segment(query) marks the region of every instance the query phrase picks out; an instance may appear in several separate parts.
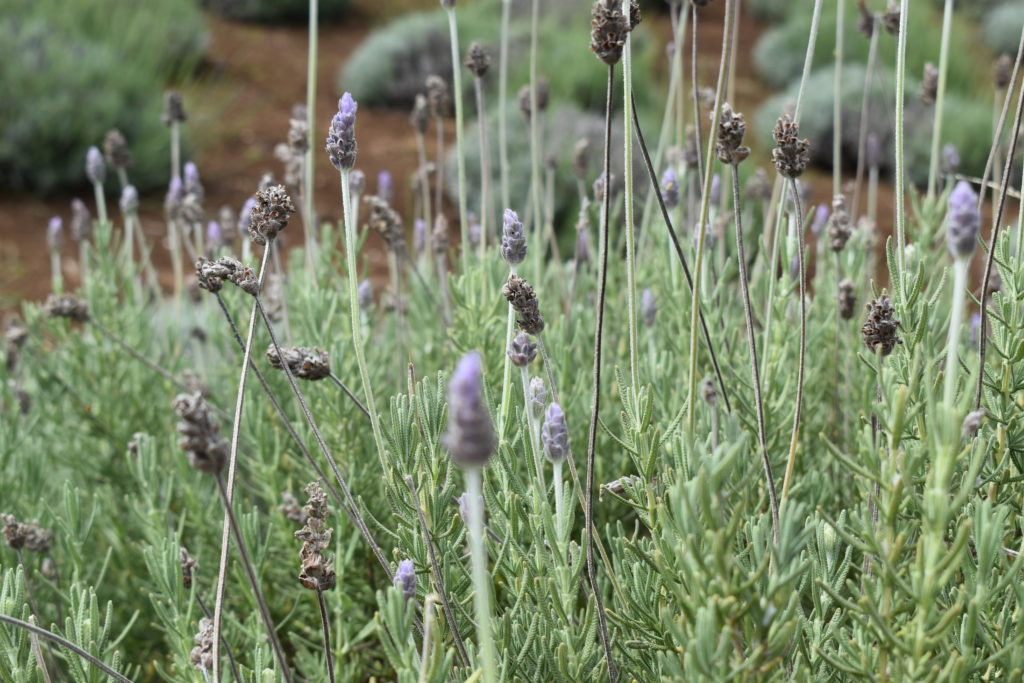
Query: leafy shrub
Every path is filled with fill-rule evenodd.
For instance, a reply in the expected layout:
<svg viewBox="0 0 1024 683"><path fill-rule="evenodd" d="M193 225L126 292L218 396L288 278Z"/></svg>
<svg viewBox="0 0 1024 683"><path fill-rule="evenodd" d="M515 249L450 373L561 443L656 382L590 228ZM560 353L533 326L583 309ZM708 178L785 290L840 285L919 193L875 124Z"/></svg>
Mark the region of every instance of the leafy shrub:
<svg viewBox="0 0 1024 683"><path fill-rule="evenodd" d="M443 9L406 15L373 32L348 59L339 77L339 89L351 91L361 103L371 106L410 107L417 92L422 92L425 78L434 72L451 79L451 53L447 16ZM606 88L596 58L587 50L589 15L573 3L548 2L544 5L537 51L545 57L538 65L538 72L548 78L553 97L573 102L584 108L602 108ZM463 50L473 41L481 41L495 57L495 66L486 77L491 84L497 81L497 57L500 40L500 1L482 0L464 7L460 4L457 11L460 46ZM509 77L510 97L514 99L518 86L529 81L530 16L528 12L513 12L511 17L509 43L510 62ZM634 78L638 100L649 101L650 66L652 57L651 41L643 30L637 30L634 45ZM472 79L465 77L464 81L469 89Z"/></svg>
<svg viewBox="0 0 1024 683"><path fill-rule="evenodd" d="M83 163L87 147L100 144L107 130L117 127L125 134L135 158L131 180L142 188L162 180L166 163L166 133L161 132L160 112L163 83L192 69L206 45L202 14L187 0L175 0L150 6L130 5L113 0L62 2L55 0L14 0L19 9L0 19L0 91L18 95L0 99L0 120L5 122L0 140L0 182L9 187L49 191L84 181Z"/></svg>
<svg viewBox="0 0 1024 683"><path fill-rule="evenodd" d="M309 13L309 0L201 0L203 6L218 15L231 19L256 22L299 22L307 20ZM319 16L326 19L339 17L351 8L351 0L319 0L318 7Z"/></svg>
<svg viewBox="0 0 1024 683"><path fill-rule="evenodd" d="M1012 0L996 7L986 13L983 24L986 43L997 53L1007 53L1015 56L1019 44L1021 32L1024 28L1024 4Z"/></svg>

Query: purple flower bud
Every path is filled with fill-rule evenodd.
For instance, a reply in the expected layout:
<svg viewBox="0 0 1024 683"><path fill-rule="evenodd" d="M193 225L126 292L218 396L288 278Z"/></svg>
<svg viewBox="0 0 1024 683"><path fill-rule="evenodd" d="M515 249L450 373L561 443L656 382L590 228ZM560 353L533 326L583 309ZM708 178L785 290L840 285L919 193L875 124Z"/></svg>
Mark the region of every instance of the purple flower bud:
<svg viewBox="0 0 1024 683"><path fill-rule="evenodd" d="M664 171L661 181L662 196L666 207L672 209L678 206L680 199L680 185L676 174L673 168L669 167Z"/></svg>
<svg viewBox="0 0 1024 683"><path fill-rule="evenodd" d="M373 290L372 285L369 280L364 279L358 284L357 296L358 304L361 310L368 311L372 308L374 300L373 299Z"/></svg>
<svg viewBox="0 0 1024 683"><path fill-rule="evenodd" d="M462 467L481 467L485 465L497 446L497 441L490 415L484 402L481 358L478 352L473 351L465 355L458 364L449 382L448 401L449 412L447 430L442 442L450 453L453 460Z"/></svg>
<svg viewBox="0 0 1024 683"><path fill-rule="evenodd" d="M644 323L648 326L654 326L657 314L657 306L653 293L650 288L645 288L641 295L640 310Z"/></svg>
<svg viewBox="0 0 1024 683"><path fill-rule="evenodd" d="M387 170L383 170L378 173L377 188L377 195L386 202L390 204L393 197L393 183L391 174Z"/></svg>
<svg viewBox="0 0 1024 683"><path fill-rule="evenodd" d="M529 399L530 411L535 419L539 419L544 413L544 406L547 404L548 394L544 381L541 377L536 376L531 379L529 387Z"/></svg>
<svg viewBox="0 0 1024 683"><path fill-rule="evenodd" d="M943 167L944 173L951 175L957 173L961 162L961 158L957 148L951 142L944 146L942 151Z"/></svg>
<svg viewBox="0 0 1024 683"><path fill-rule="evenodd" d="M345 170L351 170L354 166L357 154L357 145L355 137L355 121L357 109L357 105L350 93L345 92L339 102L338 112L333 117L330 125L325 147L332 165L340 171Z"/></svg>
<svg viewBox="0 0 1024 683"><path fill-rule="evenodd" d="M421 218L415 218L413 226L413 243L414 251L417 256L421 255L425 249L426 233L426 222Z"/></svg>
<svg viewBox="0 0 1024 683"><path fill-rule="evenodd" d="M413 599L416 594L417 581L414 566L412 560L407 559L399 562L393 581L395 587L401 590L404 597L407 600Z"/></svg>
<svg viewBox="0 0 1024 683"><path fill-rule="evenodd" d="M519 332L510 342L507 354L511 360L512 364L521 368L527 367L536 358L537 352L537 344L531 340L530 336L524 332Z"/></svg>
<svg viewBox="0 0 1024 683"><path fill-rule="evenodd" d="M137 189L132 185L126 185L123 189L119 201L120 210L124 214L128 214L137 213L139 206L139 197Z"/></svg>
<svg viewBox="0 0 1024 683"><path fill-rule="evenodd" d="M185 164L183 170L183 189L185 194L193 194L202 197L203 193L203 189L198 169L195 163L190 161Z"/></svg>
<svg viewBox="0 0 1024 683"><path fill-rule="evenodd" d="M176 176L171 178L165 198L165 208L169 213L174 214L180 209L183 197L183 188L181 179Z"/></svg>
<svg viewBox="0 0 1024 683"><path fill-rule="evenodd" d="M222 228L219 222L215 220L210 220L207 225L206 236L207 243L209 248L214 249L218 248L222 246L224 237Z"/></svg>
<svg viewBox="0 0 1024 683"><path fill-rule="evenodd" d="M816 236L821 233L828 221L830 213L828 204L820 203L817 208L810 229L812 234Z"/></svg>
<svg viewBox="0 0 1024 683"><path fill-rule="evenodd" d="M244 238L248 238L248 230L251 220L251 213L256 204L255 198L251 197L245 201L238 217L237 228L241 236Z"/></svg>
<svg viewBox="0 0 1024 683"><path fill-rule="evenodd" d="M63 220L58 216L54 216L49 221L47 229L47 244L50 251L59 251L62 245L63 241L62 237L63 233Z"/></svg>
<svg viewBox="0 0 1024 683"><path fill-rule="evenodd" d="M75 241L80 241L88 238L91 234L92 225L90 212L84 202L78 198L74 198L71 203L72 214L71 223L71 230L72 236Z"/></svg>
<svg viewBox="0 0 1024 683"><path fill-rule="evenodd" d="M719 174L714 174L712 178L709 197L709 202L711 206L716 206L720 203L721 187L721 179Z"/></svg>
<svg viewBox="0 0 1024 683"><path fill-rule="evenodd" d="M352 193L361 195L365 191L366 179L364 172L358 169L353 169L350 174L350 189Z"/></svg>
<svg viewBox="0 0 1024 683"><path fill-rule="evenodd" d="M981 217L977 207L978 195L967 181L959 181L949 196L947 219L947 241L950 252L956 258L968 258L975 250Z"/></svg>
<svg viewBox="0 0 1024 683"><path fill-rule="evenodd" d="M542 429L542 439L546 457L553 462L560 462L565 458L569 450L567 426L564 413L558 403L552 403L547 409Z"/></svg>
<svg viewBox="0 0 1024 683"><path fill-rule="evenodd" d="M501 247L502 256L511 266L521 263L527 255L527 242L523 226L514 210L506 209L504 213Z"/></svg>
<svg viewBox="0 0 1024 683"><path fill-rule="evenodd" d="M88 179L94 184L103 184L106 174L106 165L102 154L97 146L91 146L87 152L85 168Z"/></svg>

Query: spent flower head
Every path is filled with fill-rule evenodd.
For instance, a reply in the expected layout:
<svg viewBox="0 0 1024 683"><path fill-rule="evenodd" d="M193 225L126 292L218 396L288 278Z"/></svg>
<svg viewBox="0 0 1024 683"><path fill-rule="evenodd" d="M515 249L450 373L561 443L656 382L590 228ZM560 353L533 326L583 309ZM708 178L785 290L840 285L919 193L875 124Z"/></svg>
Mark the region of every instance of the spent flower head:
<svg viewBox="0 0 1024 683"><path fill-rule="evenodd" d="M129 168L133 165L133 159L124 136L118 129L111 129L106 135L104 139L103 146L104 156L110 167L116 170L125 170Z"/></svg>
<svg viewBox="0 0 1024 683"><path fill-rule="evenodd" d="M250 213L250 219L248 227L249 236L257 244L264 245L276 238L280 231L286 227L290 217L295 211L294 205L282 185L275 185L266 189L262 189L257 192L254 205Z"/></svg>
<svg viewBox="0 0 1024 683"><path fill-rule="evenodd" d="M176 397L173 406L180 420L175 428L182 437L179 441L179 447L185 451L191 466L195 469L214 475L218 474L226 461L230 447L227 441L221 437L219 425L211 413L210 407L201 392L197 391L190 394L181 394Z"/></svg>
<svg viewBox="0 0 1024 683"><path fill-rule="evenodd" d="M71 294L64 294L60 295L50 294L44 304L43 309L44 314L51 318L66 318L74 322L85 322L89 320L89 308L85 301Z"/></svg>
<svg viewBox="0 0 1024 683"><path fill-rule="evenodd" d="M274 368L280 370L287 368L294 377L312 381L320 380L330 376L331 372L329 353L320 348L290 347L280 347L280 354L275 346L271 343L266 353L270 365Z"/></svg>
<svg viewBox="0 0 1024 683"><path fill-rule="evenodd" d="M808 147L810 143L805 139L799 139L799 125L791 120L788 113L779 118L773 131L773 137L777 146L772 151L772 159L779 173L788 178L797 178L805 171L809 161Z"/></svg>
<svg viewBox="0 0 1024 683"><path fill-rule="evenodd" d="M865 345L874 353L878 347L884 357L891 354L896 345L904 343L897 336L900 321L894 317L895 311L889 298L884 295L867 304L868 313L866 322L861 329Z"/></svg>
<svg viewBox="0 0 1024 683"><path fill-rule="evenodd" d="M729 103L724 103L721 108L718 135L716 143L716 153L719 160L726 164L737 165L746 159L750 153L750 149L742 145L743 139L745 135L746 125L743 114L734 111Z"/></svg>
<svg viewBox="0 0 1024 683"><path fill-rule="evenodd" d="M464 64L477 78L481 78L486 74L490 67L491 63L491 59L490 55L484 46L479 41L474 41L468 48Z"/></svg>
<svg viewBox="0 0 1024 683"><path fill-rule="evenodd" d="M306 486L305 491L309 499L303 511L307 519L303 527L294 533L295 537L303 541L300 553L301 568L299 579L303 586L310 590L324 591L334 589L336 582L336 575L332 561L324 552L330 547L333 530L326 525L329 512L326 496L319 482L315 481Z"/></svg>
<svg viewBox="0 0 1024 683"><path fill-rule="evenodd" d="M13 549L18 550L23 549L34 552L46 552L51 547L53 538L52 532L39 526L38 520L28 523L18 522L14 516L9 514L1 514L0 519L4 526L3 531L6 543Z"/></svg>
<svg viewBox="0 0 1024 683"><path fill-rule="evenodd" d="M624 16L622 10L622 2L618 0L596 0L592 9L591 34L590 48L605 64L612 66L620 61L625 43L630 31L640 20L639 7L635 0L631 0L629 17Z"/></svg>
<svg viewBox="0 0 1024 683"><path fill-rule="evenodd" d="M514 274L510 274L506 283L503 287L503 294L518 315L517 322L521 329L536 336L541 334L545 326L545 322L539 310L539 302L532 286L524 279Z"/></svg>

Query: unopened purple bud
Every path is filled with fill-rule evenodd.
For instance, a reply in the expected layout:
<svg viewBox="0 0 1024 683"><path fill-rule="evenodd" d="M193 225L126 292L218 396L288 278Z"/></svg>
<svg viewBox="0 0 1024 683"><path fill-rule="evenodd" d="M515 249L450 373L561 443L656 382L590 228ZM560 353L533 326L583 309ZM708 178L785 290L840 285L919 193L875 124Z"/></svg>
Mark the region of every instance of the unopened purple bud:
<svg viewBox="0 0 1024 683"><path fill-rule="evenodd" d="M210 248L218 248L223 245L223 241L224 237L222 228L219 222L215 220L210 220L207 225L206 236L207 243Z"/></svg>
<svg viewBox="0 0 1024 683"><path fill-rule="evenodd" d="M358 284L357 296L358 304L361 310L368 311L373 307L373 287L369 280L364 279Z"/></svg>
<svg viewBox="0 0 1024 683"><path fill-rule="evenodd" d="M418 255L422 254L425 249L426 235L426 222L421 218L415 218L413 226L413 242L414 252Z"/></svg>
<svg viewBox="0 0 1024 683"><path fill-rule="evenodd" d="M484 402L481 358L478 352L473 351L465 355L458 364L449 382L448 401L449 412L447 430L442 440L455 463L463 467L483 467L496 449L497 442L491 417Z"/></svg>
<svg viewBox="0 0 1024 683"><path fill-rule="evenodd" d="M47 231L47 244L50 251L59 251L63 242L63 220L58 216L54 216L49 221Z"/></svg>
<svg viewBox="0 0 1024 683"><path fill-rule="evenodd" d="M391 174L387 170L383 170L378 173L377 188L377 195L386 202L390 204L393 197L393 183Z"/></svg>
<svg viewBox="0 0 1024 683"><path fill-rule="evenodd" d="M92 145L87 152L85 168L88 179L94 184L103 184L106 174L106 165L102 154L98 147Z"/></svg>
<svg viewBox="0 0 1024 683"><path fill-rule="evenodd" d="M951 142L944 146L942 153L943 163L943 171L947 174L951 175L957 173L961 162L961 158L957 148Z"/></svg>
<svg viewBox="0 0 1024 683"><path fill-rule="evenodd" d="M512 265L520 264L527 256L527 242L523 226L514 210L506 209L504 213L501 249L502 255L506 262Z"/></svg>
<svg viewBox="0 0 1024 683"><path fill-rule="evenodd" d="M709 197L709 202L711 206L716 206L720 203L721 185L721 179L719 174L714 174L712 178Z"/></svg>
<svg viewBox="0 0 1024 683"><path fill-rule="evenodd" d="M977 207L978 195L967 181L959 181L949 196L947 219L947 241L950 252L956 258L969 258L976 246L981 217Z"/></svg>
<svg viewBox="0 0 1024 683"><path fill-rule="evenodd" d="M248 230L251 220L251 213L256 204L255 198L251 197L245 201L238 217L237 228L241 236L244 238L248 238Z"/></svg>
<svg viewBox="0 0 1024 683"><path fill-rule="evenodd" d="M547 403L548 397L548 393L543 379L539 376L535 376L530 380L529 391L529 409L534 419L540 419L544 413L544 407Z"/></svg>
<svg viewBox="0 0 1024 683"><path fill-rule="evenodd" d="M139 197L137 189L132 185L126 185L123 189L119 201L120 210L124 214L132 214L137 212L139 207Z"/></svg>
<svg viewBox="0 0 1024 683"><path fill-rule="evenodd" d="M180 206L183 196L183 187L181 178L174 176L170 180L165 198L165 207L176 207Z"/></svg>
<svg viewBox="0 0 1024 683"><path fill-rule="evenodd" d="M183 170L183 189L186 194L193 194L202 196L203 190L198 169L195 163L190 161L185 164Z"/></svg>
<svg viewBox="0 0 1024 683"><path fill-rule="evenodd" d="M821 233L828 221L830 213L828 205L820 203L817 208L810 229L812 234L816 236Z"/></svg>
<svg viewBox="0 0 1024 683"><path fill-rule="evenodd" d="M560 462L565 459L569 449L567 425L564 413L558 403L552 403L547 409L542 429L542 439L546 457L553 462Z"/></svg>
<svg viewBox="0 0 1024 683"><path fill-rule="evenodd" d="M507 354L514 366L522 368L527 367L536 358L537 352L537 343L532 341L529 335L524 332L519 332L510 342Z"/></svg>
<svg viewBox="0 0 1024 683"><path fill-rule="evenodd" d="M641 295L640 310L643 321L648 326L654 326L657 315L657 307L654 295L650 288L645 288Z"/></svg>
<svg viewBox="0 0 1024 683"><path fill-rule="evenodd" d="M415 598L417 582L414 566L412 560L407 559L399 562L393 581L396 588L400 589L405 599L408 600Z"/></svg>
<svg viewBox="0 0 1024 683"><path fill-rule="evenodd" d="M338 112L333 117L330 125L325 147L332 165L340 171L345 170L351 170L354 166L357 154L357 145L355 137L355 121L357 109L357 105L350 93L345 92L339 102Z"/></svg>
<svg viewBox="0 0 1024 683"><path fill-rule="evenodd" d="M680 199L680 185L676 174L673 168L669 167L664 172L661 181L662 196L666 207L672 209L678 206Z"/></svg>

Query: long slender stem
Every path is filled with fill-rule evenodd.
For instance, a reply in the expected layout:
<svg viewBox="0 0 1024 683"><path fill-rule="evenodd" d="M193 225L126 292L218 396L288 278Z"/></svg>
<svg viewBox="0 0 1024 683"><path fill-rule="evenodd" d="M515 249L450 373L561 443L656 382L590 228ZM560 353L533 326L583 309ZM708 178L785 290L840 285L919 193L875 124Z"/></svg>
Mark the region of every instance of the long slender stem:
<svg viewBox="0 0 1024 683"><path fill-rule="evenodd" d="M694 117L694 125L696 132L696 165L698 177L704 177L702 154L700 144L702 137L702 122L703 118L700 111L699 96L698 57L698 9L696 3L691 3L691 88Z"/></svg>
<svg viewBox="0 0 1024 683"><path fill-rule="evenodd" d="M944 403L949 408L953 407L956 389L956 380L958 365L958 342L964 307L964 291L967 285L969 259L957 257L954 261L954 280L952 290L952 301L950 323L948 332L946 356L944 375Z"/></svg>
<svg viewBox="0 0 1024 683"><path fill-rule="evenodd" d="M633 124L631 115L633 106L632 89L632 61L631 54L632 38L628 33L623 50L623 63L624 111L623 118L624 164L623 168L625 205L626 273L627 321L630 377L633 388L639 388L638 365L638 342L636 304L636 279L634 219L633 157L631 128ZM622 14L627 20L630 15L630 0L623 0Z"/></svg>
<svg viewBox="0 0 1024 683"><path fill-rule="evenodd" d="M432 262L430 258L433 253L433 245L432 226L434 220L431 205L431 201L425 137L420 131L415 130L419 167L418 172L422 206L422 218L425 224L424 231L424 251L427 255L428 266L433 270Z"/></svg>
<svg viewBox="0 0 1024 683"><path fill-rule="evenodd" d="M339 377L332 372L329 376L331 380L354 404L368 418L370 417L370 413L363 404Z"/></svg>
<svg viewBox="0 0 1024 683"><path fill-rule="evenodd" d="M878 42L878 23L873 17L867 64L863 88L859 127L857 161L853 198L851 204L852 214L855 218L860 215L860 196L865 166L866 147L869 121L868 113L874 68L877 60Z"/></svg>
<svg viewBox="0 0 1024 683"><path fill-rule="evenodd" d="M455 105L456 124L456 149L457 161L459 214L462 256L465 260L470 248L467 214L465 163L463 147L463 95L461 83L461 65L455 8L452 2L452 7L447 10L449 26L453 69L453 97Z"/></svg>
<svg viewBox="0 0 1024 683"><path fill-rule="evenodd" d="M553 478L555 502L556 526L556 535L560 543L563 532L564 534L565 520L562 473L563 461L558 460L553 463Z"/></svg>
<svg viewBox="0 0 1024 683"><path fill-rule="evenodd" d="M540 431L530 403L530 381L528 368L524 366L520 368L524 399L524 409L529 435L530 450L534 463L538 489L541 495L546 495L546 485L544 480L541 450L540 445Z"/></svg>
<svg viewBox="0 0 1024 683"><path fill-rule="evenodd" d="M692 293L693 283L693 278L662 194L658 179L647 148L634 101L633 112L633 123L639 145L652 186L653 193L657 200L661 210L663 218L672 246L681 265L689 288ZM729 400L727 391L703 311L700 311L700 323L703 337L715 372L721 395L727 411L731 412L731 404Z"/></svg>
<svg viewBox="0 0 1024 683"><path fill-rule="evenodd" d="M1009 148L1007 152L996 210L994 214L991 235L981 291L979 342L979 372L975 395L974 410L980 409L985 373L985 361L987 349L987 305L991 274L1001 226L1012 162L1015 155L1024 108L1024 81L1019 89Z"/></svg>
<svg viewBox="0 0 1024 683"><path fill-rule="evenodd" d="M32 624L4 614L0 614L0 622L22 629L56 643L74 653L113 679L122 683L132 683L129 679L120 674L86 651L68 640L56 634Z"/></svg>
<svg viewBox="0 0 1024 683"><path fill-rule="evenodd" d="M104 189L102 184L97 182L93 182L95 200L97 208L97 218L100 223L107 223L108 219Z"/></svg>
<svg viewBox="0 0 1024 683"><path fill-rule="evenodd" d="M317 242L317 221L315 216L314 195L314 178L315 174L314 145L307 144L304 161L303 203L304 207L303 215L305 231L306 258L310 278L314 277L313 272L315 261ZM307 98L306 102L307 124L307 135L309 140L315 140L315 118L318 49L318 0L309 0L309 25L307 67Z"/></svg>
<svg viewBox="0 0 1024 683"><path fill-rule="evenodd" d="M496 683L499 679L499 673L497 669L495 648L491 630L490 594L492 589L488 568L488 561L484 533L484 508L482 492L482 467L468 467L464 472L469 519L469 534L474 592L474 603L476 620L478 645L482 658L481 668L485 683Z"/></svg>
<svg viewBox="0 0 1024 683"><path fill-rule="evenodd" d="M504 436L506 423L511 400L511 361L506 352L504 359L502 387L498 426L500 435ZM513 337L515 321L515 312L510 303L508 308L506 332L504 350L508 349ZM515 265L510 265L510 275L514 275L516 271Z"/></svg>
<svg viewBox="0 0 1024 683"><path fill-rule="evenodd" d="M989 177L1000 147L1000 137L1005 125L1006 118L1008 114L1013 86L1016 82L1024 57L1024 30L1022 32L1008 87L1004 95L1002 107L993 134L993 140L982 177L977 207L980 213L986 196Z"/></svg>
<svg viewBox="0 0 1024 683"><path fill-rule="evenodd" d="M224 603L228 559L230 547L231 514L237 465L238 447L240 439L241 423L247 377L251 359L257 316L257 306L254 301L250 316L232 424L232 433L227 473L227 481L224 494L225 508L225 515L223 524L214 612L214 636L213 651L215 683L220 683L220 647L222 627L222 615ZM264 248L258 278L257 292L262 288L271 250L272 239Z"/></svg>
<svg viewBox="0 0 1024 683"><path fill-rule="evenodd" d="M934 198L937 186L944 104L948 67L948 55L952 22L953 0L945 0L940 52L938 84L934 114L928 182L928 198Z"/></svg>
<svg viewBox="0 0 1024 683"><path fill-rule="evenodd" d="M901 9L897 53L895 121L895 190L896 254L898 283L893 283L894 290L898 293L901 306L906 302L903 282L906 239L905 232L904 199L904 105L906 58L906 47L909 4L909 0L901 0Z"/></svg>
<svg viewBox="0 0 1024 683"><path fill-rule="evenodd" d="M700 214L696 229L698 234L696 260L694 268L695 277L692 292L690 331L690 343L687 411L688 409L687 431L688 437L692 442L695 438L697 367L698 346L696 342L697 331L699 326L701 279L703 268L704 247L710 204L710 192L713 165L710 161L717 141L725 76L731 56L731 25L733 18L732 8L734 0L726 0L725 17L725 24L723 32L723 44L717 82L714 109L712 113L712 126L708 140L707 157L708 161L704 169Z"/></svg>
<svg viewBox="0 0 1024 683"><path fill-rule="evenodd" d="M531 0L531 22L529 59L530 79L530 102L529 125L531 173L530 183L532 203L532 235L534 239L533 259L535 266L534 276L539 286L542 281L541 267L544 257L542 202L540 174L540 139L539 128L541 113L538 106L537 43L539 28L539 0Z"/></svg>
<svg viewBox="0 0 1024 683"><path fill-rule="evenodd" d="M833 123L833 160L832 164L833 196L839 195L841 191L842 161L841 157L842 149L842 84L844 36L845 0L836 0L836 39L834 72Z"/></svg>
<svg viewBox="0 0 1024 683"><path fill-rule="evenodd" d="M492 203L490 193L491 174L489 141L487 133L486 116L482 81L481 77L474 77L474 84L478 123L480 154L481 181L480 217L481 235L479 245L479 257L483 260L489 239L489 230L491 225L492 211Z"/></svg>
<svg viewBox="0 0 1024 683"><path fill-rule="evenodd" d="M593 371L593 391L587 451L585 501L585 538L588 577L597 606L599 626L609 679L613 683L617 681L618 671L612 657L611 646L600 588L597 580L594 553L593 494L597 427L600 409L602 344L607 283L609 219L610 213L610 191L606 190L603 195L599 241L599 284L598 288ZM606 179L610 177L611 118L614 77L614 65L609 65L607 84L603 172Z"/></svg>
<svg viewBox="0 0 1024 683"><path fill-rule="evenodd" d="M229 522L231 531L237 544L242 565L257 605L258 610L272 648L281 670L280 675L282 680L289 682L293 680L286 656L277 635L275 626L248 551L240 528L234 515L221 474L217 472L216 479L225 510L226 518ZM220 634L216 634L218 638L215 642L215 681L220 676L219 654L216 649L220 642Z"/></svg>
<svg viewBox="0 0 1024 683"><path fill-rule="evenodd" d="M795 207L797 236L798 285L800 318L800 334L796 401L795 399L794 420L781 497L784 502L787 495L792 478L798 442L804 390L805 362L807 327L804 250L804 227L801 202L799 198L795 178L789 178L789 186Z"/></svg>
<svg viewBox="0 0 1024 683"><path fill-rule="evenodd" d="M749 284L743 238L742 217L738 168L735 164L731 168L735 222L735 234L740 281L748 343L757 417L758 441L761 452L771 510L774 536L777 543L779 536L779 513L773 473L768 451L760 372L757 353L753 318L749 292Z"/></svg>
<svg viewBox="0 0 1024 683"><path fill-rule="evenodd" d="M325 599L322 591L317 588L316 592L322 625L325 657L329 683L334 683L335 679L334 662L330 636L329 617Z"/></svg>
<svg viewBox="0 0 1024 683"><path fill-rule="evenodd" d="M501 195L502 207L510 207L509 177L510 173L509 167L507 129L507 100L508 78L508 48L511 0L502 0L500 51L499 56L499 142Z"/></svg>

